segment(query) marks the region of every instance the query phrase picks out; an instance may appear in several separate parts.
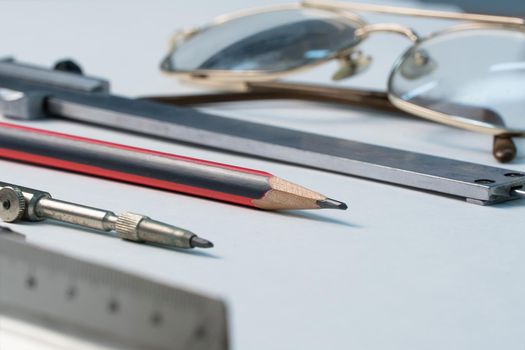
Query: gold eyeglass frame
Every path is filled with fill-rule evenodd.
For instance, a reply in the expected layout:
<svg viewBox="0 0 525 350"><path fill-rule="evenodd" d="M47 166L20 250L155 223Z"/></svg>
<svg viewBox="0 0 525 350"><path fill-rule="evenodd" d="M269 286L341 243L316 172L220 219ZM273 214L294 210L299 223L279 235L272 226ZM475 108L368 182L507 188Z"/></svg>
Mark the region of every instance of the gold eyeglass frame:
<svg viewBox="0 0 525 350"><path fill-rule="evenodd" d="M188 82L217 88L238 93L177 97L154 97L157 101L179 104L208 103L265 98L293 98L304 99L313 98L317 101L344 103L400 111L442 124L495 136L493 153L498 160L503 162L508 161L514 157L516 150L511 138L515 136L525 136L525 130L507 129L502 119L493 112L489 123L482 117L478 119L439 112L402 99L391 93L394 74L406 55L419 45L439 36L460 31L490 29L504 29L525 33L525 20L520 18L467 13L459 13L357 3L348 3L335 0L303 0L301 2L240 11L218 17L206 25L177 32L171 39L168 53L161 63L160 67L162 72ZM170 64L170 58L181 44L204 31L241 17L275 11L302 8L312 8L335 13L356 22L355 44L332 55L295 68L277 72L253 71L210 70L174 71ZM359 45L372 34L381 32L397 33L407 37L413 44L395 61L388 80L386 92L360 90L295 83L280 82L279 78L312 68L334 60L340 60L343 69L352 64L351 56ZM423 37L410 28L399 24L386 23L370 24L355 12L370 12L397 15L466 21L470 23L456 25Z"/></svg>

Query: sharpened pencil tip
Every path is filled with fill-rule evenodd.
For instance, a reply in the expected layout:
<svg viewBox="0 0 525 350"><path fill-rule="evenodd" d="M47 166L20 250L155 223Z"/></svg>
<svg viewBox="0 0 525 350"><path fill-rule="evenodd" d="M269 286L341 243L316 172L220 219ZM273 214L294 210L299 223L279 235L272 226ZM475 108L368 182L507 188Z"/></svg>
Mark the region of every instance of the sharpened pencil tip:
<svg viewBox="0 0 525 350"><path fill-rule="evenodd" d="M317 203L318 206L323 209L334 209L345 210L349 207L343 202L342 202L329 198L327 198L323 200L318 200Z"/></svg>
<svg viewBox="0 0 525 350"><path fill-rule="evenodd" d="M192 247L207 248L211 248L214 246L213 243L205 239L201 238L197 236L195 236L191 239L190 243Z"/></svg>

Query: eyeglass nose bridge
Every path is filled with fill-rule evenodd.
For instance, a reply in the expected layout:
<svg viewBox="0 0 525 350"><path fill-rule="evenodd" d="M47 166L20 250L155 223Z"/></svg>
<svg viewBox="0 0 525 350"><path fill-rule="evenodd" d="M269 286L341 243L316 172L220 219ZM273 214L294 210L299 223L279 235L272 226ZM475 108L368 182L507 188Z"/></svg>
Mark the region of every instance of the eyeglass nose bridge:
<svg viewBox="0 0 525 350"><path fill-rule="evenodd" d="M391 23L381 23L377 24L368 24L361 27L356 30L355 34L359 37L366 38L369 34L378 33L395 33L404 36L414 43L418 42L422 38L414 30L408 27L399 24Z"/></svg>
<svg viewBox="0 0 525 350"><path fill-rule="evenodd" d="M339 57L340 67L332 76L332 80L338 81L355 75L367 69L373 59L369 56L365 56L361 51L357 51L352 49L352 50L346 52ZM408 27L397 24L383 23L385 24L367 24L357 29L355 32L356 37L363 41L370 34L383 32L384 33L393 33L400 34L406 37L414 43L418 42L421 38L415 31Z"/></svg>

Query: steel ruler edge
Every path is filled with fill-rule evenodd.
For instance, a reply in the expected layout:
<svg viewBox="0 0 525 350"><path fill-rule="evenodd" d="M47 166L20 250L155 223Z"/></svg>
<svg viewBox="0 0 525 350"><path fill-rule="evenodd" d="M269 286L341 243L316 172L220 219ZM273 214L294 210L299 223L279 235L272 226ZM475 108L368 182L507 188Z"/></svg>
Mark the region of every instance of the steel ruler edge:
<svg viewBox="0 0 525 350"><path fill-rule="evenodd" d="M226 307L222 301L156 282L102 265L84 261L52 250L11 238L15 235L0 232L0 314L91 341L118 348L163 350L168 349L228 350L228 333Z"/></svg>
<svg viewBox="0 0 525 350"><path fill-rule="evenodd" d="M520 198L513 190L525 187L525 173L507 169L466 162L321 135L214 115L191 108L166 105L160 103L117 96L109 93L109 83L105 80L10 61L0 62L0 112L9 117L21 119L56 117L148 135L176 141L304 166L427 191L463 198L472 203L486 205Z"/></svg>

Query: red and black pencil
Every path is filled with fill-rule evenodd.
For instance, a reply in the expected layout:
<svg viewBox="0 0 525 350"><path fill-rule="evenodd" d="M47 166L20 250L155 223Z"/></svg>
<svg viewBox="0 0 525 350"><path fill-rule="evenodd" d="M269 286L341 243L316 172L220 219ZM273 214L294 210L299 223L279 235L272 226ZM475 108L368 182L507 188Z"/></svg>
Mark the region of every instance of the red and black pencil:
<svg viewBox="0 0 525 350"><path fill-rule="evenodd" d="M329 198L323 195L287 181L266 172L149 150L43 130L6 123L0 123L0 158L8 159L48 167L167 190L189 194L237 204L270 210L299 209L319 209L323 208L346 209L346 204Z"/></svg>

